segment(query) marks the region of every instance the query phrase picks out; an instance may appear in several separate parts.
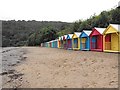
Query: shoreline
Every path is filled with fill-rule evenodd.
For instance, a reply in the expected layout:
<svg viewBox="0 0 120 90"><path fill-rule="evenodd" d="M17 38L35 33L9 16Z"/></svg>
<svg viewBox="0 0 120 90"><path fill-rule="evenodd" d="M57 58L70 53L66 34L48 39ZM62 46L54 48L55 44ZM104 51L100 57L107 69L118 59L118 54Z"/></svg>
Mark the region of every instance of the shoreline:
<svg viewBox="0 0 120 90"><path fill-rule="evenodd" d="M16 79L19 79L23 77L21 76L25 74L21 74L23 73L17 71L15 68L23 63L26 59L26 57L24 57L24 56L26 52L26 50L21 47L6 47L2 49L2 73L0 73L0 74L2 77L2 85L3 89L5 85L5 88L7 85L7 88L15 88L19 87L15 85L17 84L13 84L10 82L14 82L14 83L18 82L21 83Z"/></svg>

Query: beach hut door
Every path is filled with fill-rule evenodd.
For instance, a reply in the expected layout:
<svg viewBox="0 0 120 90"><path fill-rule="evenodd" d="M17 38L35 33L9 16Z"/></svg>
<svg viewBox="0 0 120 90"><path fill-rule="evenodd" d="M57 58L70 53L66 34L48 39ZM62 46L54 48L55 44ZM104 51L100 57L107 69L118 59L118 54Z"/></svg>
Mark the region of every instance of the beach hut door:
<svg viewBox="0 0 120 90"><path fill-rule="evenodd" d="M72 40L68 39L68 46L67 44L68 48L70 48L72 47Z"/></svg>
<svg viewBox="0 0 120 90"><path fill-rule="evenodd" d="M97 36L93 36L92 39L92 49L97 49Z"/></svg>
<svg viewBox="0 0 120 90"><path fill-rule="evenodd" d="M74 40L74 48L78 48L78 39L76 37Z"/></svg>
<svg viewBox="0 0 120 90"><path fill-rule="evenodd" d="M86 38L82 38L82 49L86 49Z"/></svg>
<svg viewBox="0 0 120 90"><path fill-rule="evenodd" d="M107 34L105 37L105 50L111 50L111 34Z"/></svg>

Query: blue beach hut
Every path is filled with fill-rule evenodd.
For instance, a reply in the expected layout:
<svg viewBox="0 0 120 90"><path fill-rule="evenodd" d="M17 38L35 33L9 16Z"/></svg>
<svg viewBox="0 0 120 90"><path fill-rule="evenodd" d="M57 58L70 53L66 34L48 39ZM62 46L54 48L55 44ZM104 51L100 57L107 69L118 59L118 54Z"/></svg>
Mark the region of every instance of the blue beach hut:
<svg viewBox="0 0 120 90"><path fill-rule="evenodd" d="M54 46L54 43L52 39L51 44L51 48L55 47Z"/></svg>
<svg viewBox="0 0 120 90"><path fill-rule="evenodd" d="M54 48L58 48L58 39L55 39L54 42Z"/></svg>
<svg viewBox="0 0 120 90"><path fill-rule="evenodd" d="M89 35L90 35L92 31L88 30L83 30L80 36L80 49L83 50L90 50L90 39Z"/></svg>

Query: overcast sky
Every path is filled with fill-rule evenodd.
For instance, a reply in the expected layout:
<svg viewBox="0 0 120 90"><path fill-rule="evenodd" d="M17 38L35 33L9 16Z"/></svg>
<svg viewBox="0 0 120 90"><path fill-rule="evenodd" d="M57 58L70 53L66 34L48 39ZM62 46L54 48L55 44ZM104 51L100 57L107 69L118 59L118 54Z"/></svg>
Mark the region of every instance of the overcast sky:
<svg viewBox="0 0 120 90"><path fill-rule="evenodd" d="M106 10L111 10L109 9L113 8L118 5L118 3L120 0L0 0L0 20L29 20L46 21L60 21L69 22L73 22L80 19L84 19L83 20L88 18L95 13L96 13L97 16L101 11Z"/></svg>

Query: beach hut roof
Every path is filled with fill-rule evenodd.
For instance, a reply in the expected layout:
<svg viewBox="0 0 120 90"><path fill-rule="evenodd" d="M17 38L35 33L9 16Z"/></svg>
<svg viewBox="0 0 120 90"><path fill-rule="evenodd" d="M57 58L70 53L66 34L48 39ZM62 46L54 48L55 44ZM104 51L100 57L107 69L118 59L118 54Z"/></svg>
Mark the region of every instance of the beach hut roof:
<svg viewBox="0 0 120 90"><path fill-rule="evenodd" d="M61 36L61 40L63 40L63 36Z"/></svg>
<svg viewBox="0 0 120 90"><path fill-rule="evenodd" d="M73 35L74 34L68 34L67 37L68 39L68 35L71 40Z"/></svg>
<svg viewBox="0 0 120 90"><path fill-rule="evenodd" d="M83 32L87 34L89 36L90 35L92 31L88 30L83 30Z"/></svg>
<svg viewBox="0 0 120 90"><path fill-rule="evenodd" d="M55 39L55 40L52 41L54 42L58 40L59 39Z"/></svg>
<svg viewBox="0 0 120 90"><path fill-rule="evenodd" d="M111 33L120 32L120 25L116 24L110 24L105 30L103 33L103 34L107 34ZM109 29L111 27L114 29Z"/></svg>
<svg viewBox="0 0 120 90"><path fill-rule="evenodd" d="M77 37L79 37L81 33L82 32L74 32L74 35L75 33Z"/></svg>
<svg viewBox="0 0 120 90"><path fill-rule="evenodd" d="M95 27L95 28L100 34L104 34L102 33L104 32L106 28L99 28Z"/></svg>
<svg viewBox="0 0 120 90"><path fill-rule="evenodd" d="M64 35L64 39L67 39L67 35Z"/></svg>
<svg viewBox="0 0 120 90"><path fill-rule="evenodd" d="M120 26L120 25L116 24L109 24L116 29L118 31L120 31L120 28L119 30Z"/></svg>
<svg viewBox="0 0 120 90"><path fill-rule="evenodd" d="M61 40L61 37L58 37L58 40Z"/></svg>
<svg viewBox="0 0 120 90"><path fill-rule="evenodd" d="M50 42L54 42L52 41L54 40L50 41Z"/></svg>
<svg viewBox="0 0 120 90"><path fill-rule="evenodd" d="M58 41L58 39L55 39L55 41Z"/></svg>

